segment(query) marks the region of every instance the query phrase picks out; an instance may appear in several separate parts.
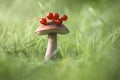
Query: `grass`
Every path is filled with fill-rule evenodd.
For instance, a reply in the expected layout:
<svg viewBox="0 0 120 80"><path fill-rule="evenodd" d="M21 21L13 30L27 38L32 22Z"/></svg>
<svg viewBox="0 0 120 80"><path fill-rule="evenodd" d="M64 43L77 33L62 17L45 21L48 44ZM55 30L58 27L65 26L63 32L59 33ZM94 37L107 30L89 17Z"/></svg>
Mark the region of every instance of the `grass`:
<svg viewBox="0 0 120 80"><path fill-rule="evenodd" d="M120 10L119 0L78 0L74 1L72 0L68 1L63 0L59 1L55 0L47 0L49 1L41 0L10 0L8 1L4 0L0 0L0 80L97 80L119 80L120 70L119 72L120 64L120 27L120 23L119 8ZM46 62L44 60L45 47L47 46L47 36L38 36L34 34L35 29L39 26L39 18L45 16L49 11L58 12L61 14L68 14L69 20L65 24L71 32L67 35L58 35L58 50L57 57L58 57L56 61L52 61Z"/></svg>

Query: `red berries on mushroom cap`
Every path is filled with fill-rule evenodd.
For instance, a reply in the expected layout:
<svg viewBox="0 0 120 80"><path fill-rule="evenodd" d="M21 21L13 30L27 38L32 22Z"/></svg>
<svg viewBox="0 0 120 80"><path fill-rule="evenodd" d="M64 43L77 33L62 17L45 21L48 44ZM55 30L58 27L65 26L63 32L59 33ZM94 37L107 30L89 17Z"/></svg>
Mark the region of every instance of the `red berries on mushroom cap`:
<svg viewBox="0 0 120 80"><path fill-rule="evenodd" d="M47 22L46 18L41 18L40 21L40 23L45 25Z"/></svg>
<svg viewBox="0 0 120 80"><path fill-rule="evenodd" d="M63 16L59 18L59 14L58 13L52 13L52 12L50 12L47 14L46 18L42 18L40 19L40 23L45 25L47 24L47 19L51 22L59 25L62 24L63 21L66 21L68 19L68 16L67 15L64 15ZM47 18L47 19L46 18Z"/></svg>
<svg viewBox="0 0 120 80"><path fill-rule="evenodd" d="M47 15L47 17L49 20L53 19L53 13L51 12L50 11Z"/></svg>
<svg viewBox="0 0 120 80"><path fill-rule="evenodd" d="M64 15L60 18L65 21L68 19L68 16L66 15Z"/></svg>

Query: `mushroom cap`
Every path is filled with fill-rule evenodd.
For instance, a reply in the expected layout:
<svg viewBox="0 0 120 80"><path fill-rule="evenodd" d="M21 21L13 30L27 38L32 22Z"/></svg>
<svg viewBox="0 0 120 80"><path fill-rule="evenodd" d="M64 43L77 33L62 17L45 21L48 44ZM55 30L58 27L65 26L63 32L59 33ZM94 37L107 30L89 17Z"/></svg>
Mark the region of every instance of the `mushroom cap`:
<svg viewBox="0 0 120 80"><path fill-rule="evenodd" d="M46 25L42 24L36 29L35 33L39 35L40 34L41 35L45 35L51 33L65 34L69 33L69 31L65 25L63 24L59 25L53 22L48 22Z"/></svg>

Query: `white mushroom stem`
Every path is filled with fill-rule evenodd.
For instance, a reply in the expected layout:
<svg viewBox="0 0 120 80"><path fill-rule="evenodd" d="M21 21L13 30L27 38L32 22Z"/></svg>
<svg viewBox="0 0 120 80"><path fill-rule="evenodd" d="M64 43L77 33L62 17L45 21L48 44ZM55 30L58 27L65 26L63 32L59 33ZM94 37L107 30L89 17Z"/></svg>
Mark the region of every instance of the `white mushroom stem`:
<svg viewBox="0 0 120 80"><path fill-rule="evenodd" d="M48 43L46 52L45 56L45 60L49 61L47 60L49 60L55 55L57 47L57 34L55 33L51 33L49 34L48 35Z"/></svg>

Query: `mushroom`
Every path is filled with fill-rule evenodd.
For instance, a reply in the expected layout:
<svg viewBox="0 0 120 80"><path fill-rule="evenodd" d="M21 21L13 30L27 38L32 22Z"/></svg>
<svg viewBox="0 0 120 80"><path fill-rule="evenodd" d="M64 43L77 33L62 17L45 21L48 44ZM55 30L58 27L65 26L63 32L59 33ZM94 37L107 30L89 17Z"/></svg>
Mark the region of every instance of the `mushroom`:
<svg viewBox="0 0 120 80"><path fill-rule="evenodd" d="M48 43L45 55L45 60L49 60L53 58L52 57L56 54L57 48L57 34L65 34L69 33L69 31L65 25L63 24L61 24L59 25L54 22L48 22L45 24L40 24L40 26L36 29L35 33L36 31L36 34L41 35L48 35Z"/></svg>

